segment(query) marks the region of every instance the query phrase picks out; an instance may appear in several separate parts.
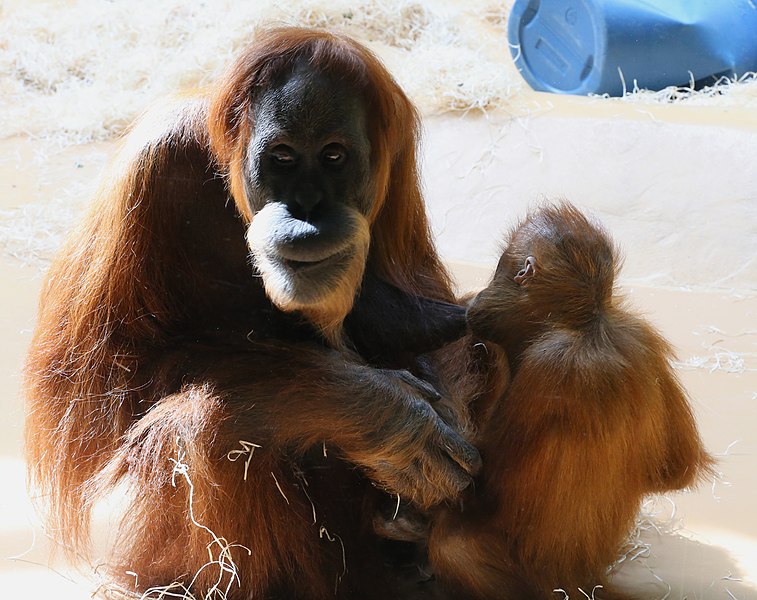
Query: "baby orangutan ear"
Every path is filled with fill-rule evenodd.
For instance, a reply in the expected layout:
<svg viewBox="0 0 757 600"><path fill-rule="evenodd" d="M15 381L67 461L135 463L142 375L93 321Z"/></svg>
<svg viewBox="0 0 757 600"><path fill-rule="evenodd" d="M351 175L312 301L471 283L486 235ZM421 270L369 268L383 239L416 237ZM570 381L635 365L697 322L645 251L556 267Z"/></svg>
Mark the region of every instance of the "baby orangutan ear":
<svg viewBox="0 0 757 600"><path fill-rule="evenodd" d="M528 285L536 273L536 260L533 256L528 256L525 261L524 266L513 278L514 282L520 285L524 286Z"/></svg>

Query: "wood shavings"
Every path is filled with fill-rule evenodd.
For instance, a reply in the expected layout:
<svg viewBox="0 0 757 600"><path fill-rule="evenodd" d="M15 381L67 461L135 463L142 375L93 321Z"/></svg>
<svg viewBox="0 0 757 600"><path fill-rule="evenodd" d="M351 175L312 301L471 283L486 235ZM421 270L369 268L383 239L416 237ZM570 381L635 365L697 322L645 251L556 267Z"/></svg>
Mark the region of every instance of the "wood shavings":
<svg viewBox="0 0 757 600"><path fill-rule="evenodd" d="M239 544L231 544L196 519L194 512L194 485L189 475L190 466L186 461L186 455L181 438L176 439L177 457L168 459L173 463L171 478L172 487L177 487L177 480L183 479L188 487L188 515L192 525L206 532L210 538L207 548L209 559L194 575L188 584L176 581L164 586L151 587L139 596L139 600L162 600L166 598L175 598L184 600L227 600L232 586L241 584L236 564L234 563L231 551L236 548L242 549L250 555L252 551ZM199 576L208 568L218 568L217 580L200 599L191 592ZM135 596L115 587L113 591L129 597ZM134 572L129 572L136 580L139 575Z"/></svg>
<svg viewBox="0 0 757 600"><path fill-rule="evenodd" d="M293 0L287 3L235 3L230 0L209 0L191 5L175 0L155 4L145 0L124 4L76 0L62 4L21 4L5 7L0 33L0 136L27 135L56 139L67 145L111 138L123 131L136 115L157 98L177 90L202 87L216 78L258 25L278 23L331 28L345 32L367 43L381 58L424 112L508 110L529 102L523 98L527 86L515 69L508 47L506 27L512 0L496 3L489 0L472 0L464 4L426 0ZM749 73L736 78L724 78L700 90L683 86L653 92L632 87L621 101L642 104L679 104L757 107L757 74ZM224 15L222 26L218 24L218 14Z"/></svg>
<svg viewBox="0 0 757 600"><path fill-rule="evenodd" d="M337 574L335 586L335 595L339 584L347 572L346 553L344 544L340 536L336 534L331 535L324 525L319 528L319 536L322 540L324 538L333 543L338 541L341 547L343 568L341 574Z"/></svg>
<svg viewBox="0 0 757 600"><path fill-rule="evenodd" d="M290 502L288 498L284 492L278 480L273 472L270 472L271 475L279 492L289 506Z"/></svg>
<svg viewBox="0 0 757 600"><path fill-rule="evenodd" d="M634 80L632 88L626 91L621 101L643 104L668 104L675 103L690 106L708 106L712 105L748 108L757 107L757 73L750 72L739 76L720 78L712 85L699 89L695 88L693 82L688 86L670 86L658 91L640 89Z"/></svg>
<svg viewBox="0 0 757 600"><path fill-rule="evenodd" d="M757 371L757 368L746 367L745 358L754 358L757 353L740 353L724 350L705 356L695 355L684 361L673 361L674 368L687 370L698 369L703 369L712 372L719 371L738 374L750 371Z"/></svg>
<svg viewBox="0 0 757 600"><path fill-rule="evenodd" d="M577 589L583 596L589 600L595 600L595 595L597 590L601 589L605 586L597 585L592 589L590 594L580 588ZM563 588L558 588L553 590L554 593L562 593L563 595L562 600L569 600L570 596Z"/></svg>
<svg viewBox="0 0 757 600"><path fill-rule="evenodd" d="M248 441L240 440L239 442L243 449L232 450L227 455L227 459L232 462L236 462L241 456L246 456L244 467L244 473L243 477L244 481L247 481L248 471L251 460L255 449L262 447L259 445Z"/></svg>
<svg viewBox="0 0 757 600"><path fill-rule="evenodd" d="M659 600L666 600L672 595L672 586L656 573L657 572L645 561L652 556L652 544L644 539L650 533L660 536L665 535L678 535L682 528L682 524L677 515L677 508L675 503L669 496L655 495L645 499L636 518L634 528L628 537L625 548L614 564L608 569L608 573L614 573L623 563L636 561L640 561L652 577L665 588L665 592L659 596Z"/></svg>
<svg viewBox="0 0 757 600"><path fill-rule="evenodd" d="M493 2L477 0L461 5L420 0L333 0L296 0L286 3L236 3L229 0L209 0L191 5L175 0L158 3L140 0L125 4L76 0L62 4L22 4L5 7L0 33L0 136L29 135L55 139L64 145L109 139L119 134L155 98L180 90L204 86L216 78L257 27L271 23L323 27L340 30L367 43L389 67L413 99L427 112L480 109L503 105L524 86L508 54L503 32L490 24ZM501 15L512 2L506 2L496 8Z"/></svg>
<svg viewBox="0 0 757 600"><path fill-rule="evenodd" d="M392 521L396 520L397 517L399 512L401 500L400 494L397 494L397 501L394 513L393 512Z"/></svg>
<svg viewBox="0 0 757 600"><path fill-rule="evenodd" d="M37 204L26 204L14 209L0 210L0 251L22 264L39 267L47 265L59 249L64 235L77 220L81 213L81 205L68 203L65 198L52 199L47 205ZM55 214L55 220L48 218L51 212Z"/></svg>

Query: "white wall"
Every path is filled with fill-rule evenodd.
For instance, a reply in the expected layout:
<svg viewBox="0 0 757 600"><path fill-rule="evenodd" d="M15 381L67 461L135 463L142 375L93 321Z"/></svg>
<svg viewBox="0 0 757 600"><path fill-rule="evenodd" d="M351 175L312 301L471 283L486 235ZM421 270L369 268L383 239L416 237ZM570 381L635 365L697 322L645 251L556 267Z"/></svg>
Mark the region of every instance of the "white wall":
<svg viewBox="0 0 757 600"><path fill-rule="evenodd" d="M632 104L620 101L536 94L545 109L517 117L500 114L428 117L425 122L424 169L428 206L442 255L452 263L467 263L490 270L499 254L498 246L508 228L541 200L565 198L592 213L607 227L625 253L624 281L666 286L757 291L757 115L752 111L706 107Z"/></svg>

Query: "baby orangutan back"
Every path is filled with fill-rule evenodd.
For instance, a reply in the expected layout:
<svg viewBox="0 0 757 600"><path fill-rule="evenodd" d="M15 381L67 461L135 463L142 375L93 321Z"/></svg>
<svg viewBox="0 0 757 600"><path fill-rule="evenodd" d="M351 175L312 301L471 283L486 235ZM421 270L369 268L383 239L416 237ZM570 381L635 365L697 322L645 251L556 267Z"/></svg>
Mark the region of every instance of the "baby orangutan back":
<svg viewBox="0 0 757 600"><path fill-rule="evenodd" d="M631 528L645 494L686 488L711 470L712 460L703 448L688 400L670 365L671 347L648 322L628 311L614 292L614 279L619 267L616 251L605 232L567 203L535 211L512 232L491 284L474 299L467 314L473 335L504 348L513 379L504 393L480 409L478 445L484 466L477 492L462 512L447 509L435 520L430 537L430 556L436 571L466 598L495 599L554 598L556 589L581 599L579 588L598 599L624 597L607 588L606 576Z"/></svg>

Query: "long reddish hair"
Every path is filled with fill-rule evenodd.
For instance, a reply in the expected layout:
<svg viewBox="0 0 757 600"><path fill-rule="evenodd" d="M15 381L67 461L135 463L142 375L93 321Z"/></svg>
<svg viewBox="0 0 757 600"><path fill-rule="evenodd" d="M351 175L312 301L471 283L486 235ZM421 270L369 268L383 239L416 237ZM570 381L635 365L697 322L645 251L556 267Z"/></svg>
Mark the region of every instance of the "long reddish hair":
<svg viewBox="0 0 757 600"><path fill-rule="evenodd" d="M372 267L382 276L402 289L433 297L451 299L452 295L448 276L439 260L433 244L420 188L416 154L420 128L416 109L387 70L367 48L348 37L327 31L302 28L276 28L259 33L222 79L213 97L208 122L212 149L219 163L225 166L231 192L241 214L249 221L253 217L245 192L243 170L246 148L254 124L250 115L257 96L283 74L290 72L297 60L306 60L312 68L345 81L363 97L369 117L374 201L372 214L371 257Z"/></svg>
<svg viewBox="0 0 757 600"><path fill-rule="evenodd" d="M28 404L26 443L31 483L50 504L52 529L63 531L74 544L87 537L89 513L81 508L90 494L90 482L116 452L127 428L163 394L176 390L155 388L161 374L150 372L176 330L205 311L220 311L194 257L218 255L214 218L239 219L223 212L226 198L221 182L214 179L214 172L222 171L243 219L252 219L244 192L242 164L253 125L250 115L257 93L296 60L304 57L317 68L346 79L364 98L368 108L375 198L369 268L400 288L431 297L451 299L451 285L433 245L421 195L416 162L419 125L417 112L393 79L368 50L344 36L294 27L259 32L218 85L198 97L176 99L153 107L128 134L103 181L102 189L90 214L70 238L49 271L40 303L37 327L26 362L25 392ZM206 230L194 237L191 257L182 233L186 211L210 211ZM227 268L249 278L241 222L238 229L241 252L213 263L215 268ZM186 273L186 281L178 283L173 273ZM237 236L234 223L225 230Z"/></svg>

